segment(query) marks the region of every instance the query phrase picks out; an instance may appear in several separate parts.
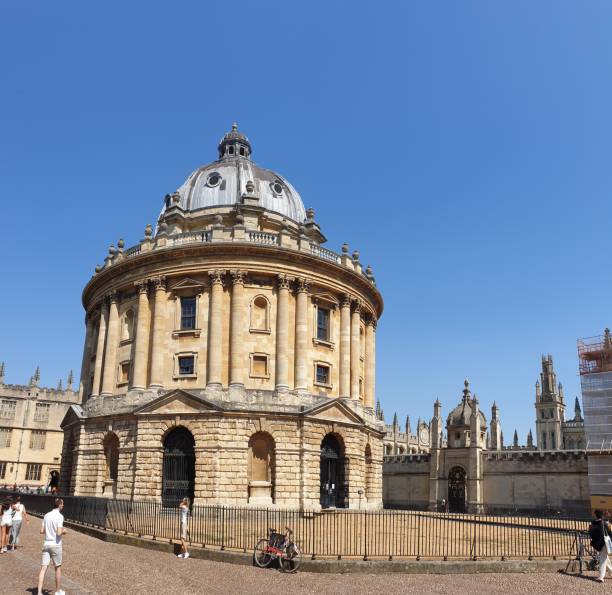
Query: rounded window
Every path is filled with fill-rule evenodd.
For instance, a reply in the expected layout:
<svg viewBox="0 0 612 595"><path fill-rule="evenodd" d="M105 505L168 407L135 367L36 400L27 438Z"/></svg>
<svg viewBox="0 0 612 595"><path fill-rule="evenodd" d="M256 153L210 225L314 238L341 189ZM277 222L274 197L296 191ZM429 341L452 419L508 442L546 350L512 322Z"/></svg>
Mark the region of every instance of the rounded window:
<svg viewBox="0 0 612 595"><path fill-rule="evenodd" d="M221 175L215 172L210 174L209 175L207 179L207 185L210 187L215 187L219 185L221 181Z"/></svg>
<svg viewBox="0 0 612 595"><path fill-rule="evenodd" d="M283 190L283 187L281 183L277 180L273 182L270 184L272 191L276 194L282 194Z"/></svg>

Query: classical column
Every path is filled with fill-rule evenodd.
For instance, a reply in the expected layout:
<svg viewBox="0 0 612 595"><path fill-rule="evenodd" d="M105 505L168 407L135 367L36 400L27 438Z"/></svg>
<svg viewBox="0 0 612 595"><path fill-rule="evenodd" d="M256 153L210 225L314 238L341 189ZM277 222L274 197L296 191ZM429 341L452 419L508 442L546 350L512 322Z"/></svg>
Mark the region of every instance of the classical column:
<svg viewBox="0 0 612 595"><path fill-rule="evenodd" d="M339 377L339 397L350 397L351 391L351 379L350 375L351 355L351 297L345 293L342 297L340 312L340 328Z"/></svg>
<svg viewBox="0 0 612 595"><path fill-rule="evenodd" d="M288 378L288 355L289 347L288 310L290 279L285 275L278 275L276 335L276 358L275 362L276 370L276 391L285 391L289 389Z"/></svg>
<svg viewBox="0 0 612 595"><path fill-rule="evenodd" d="M150 315L150 309L148 295L148 280L143 280L135 283L139 294L138 301L138 311L137 315L133 373L132 384L132 388L139 389L146 389L149 345Z"/></svg>
<svg viewBox="0 0 612 595"><path fill-rule="evenodd" d="M295 390L306 390L308 387L307 350L308 326L307 322L308 308L307 300L310 283L308 279L300 278L297 284L296 313L295 330Z"/></svg>
<svg viewBox="0 0 612 595"><path fill-rule="evenodd" d="M374 316L372 314L366 318L365 341L365 368L364 391L364 406L373 409L375 400L374 382L375 368L375 337L376 321Z"/></svg>
<svg viewBox="0 0 612 595"><path fill-rule="evenodd" d="M100 308L100 316L97 341L96 356L94 368L94 376L93 385L91 389L91 396L98 396L100 392L105 340L106 340L106 332L108 321L109 310L107 300L104 299Z"/></svg>
<svg viewBox="0 0 612 595"><path fill-rule="evenodd" d="M93 334L93 322L90 314L86 314L86 331L83 352L79 388L79 393L80 401L84 402L86 399L85 389L89 379L89 375L91 355L91 346Z"/></svg>
<svg viewBox="0 0 612 595"><path fill-rule="evenodd" d="M102 390L100 394L104 396L108 396L112 395L116 386L117 372L116 368L119 331L119 315L116 290L109 293L109 314L105 353L104 368L102 380Z"/></svg>
<svg viewBox="0 0 612 595"><path fill-rule="evenodd" d="M224 271L220 270L209 271L211 285L209 319L208 348L208 363L207 386L222 387L221 371L222 359L222 307L223 279Z"/></svg>
<svg viewBox="0 0 612 595"><path fill-rule="evenodd" d="M360 302L356 299L351 318L350 358L350 395L352 399L359 400L360 356L360 322L361 306Z"/></svg>
<svg viewBox="0 0 612 595"><path fill-rule="evenodd" d="M155 293L152 338L152 345L150 383L150 388L162 388L164 379L164 333L166 322L166 278L162 276L153 279L154 291Z"/></svg>
<svg viewBox="0 0 612 595"><path fill-rule="evenodd" d="M246 309L244 295L244 284L245 272L236 270L230 271L232 282L231 310L230 321L230 385L235 386L244 386L244 376L245 362L243 344L244 346L244 334L246 327Z"/></svg>

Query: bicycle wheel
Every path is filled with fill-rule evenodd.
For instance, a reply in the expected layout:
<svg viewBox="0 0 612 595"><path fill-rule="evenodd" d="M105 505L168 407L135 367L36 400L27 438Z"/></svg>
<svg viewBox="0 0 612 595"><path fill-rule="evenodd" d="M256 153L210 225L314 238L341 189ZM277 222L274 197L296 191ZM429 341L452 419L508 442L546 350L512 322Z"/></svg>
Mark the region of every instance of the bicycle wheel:
<svg viewBox="0 0 612 595"><path fill-rule="evenodd" d="M292 573L296 572L300 566L302 554L300 549L295 543L291 543L286 549L284 555L278 559L280 567L283 572Z"/></svg>
<svg viewBox="0 0 612 595"><path fill-rule="evenodd" d="M253 559L256 565L261 568L265 568L270 564L272 560L272 556L268 553L267 549L269 543L267 539L260 539L256 545L254 551Z"/></svg>

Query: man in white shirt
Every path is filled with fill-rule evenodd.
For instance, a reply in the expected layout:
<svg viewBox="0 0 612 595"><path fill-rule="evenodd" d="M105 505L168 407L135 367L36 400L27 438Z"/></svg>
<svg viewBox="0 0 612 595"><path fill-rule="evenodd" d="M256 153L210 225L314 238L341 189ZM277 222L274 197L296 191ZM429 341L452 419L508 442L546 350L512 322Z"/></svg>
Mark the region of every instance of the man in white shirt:
<svg viewBox="0 0 612 595"><path fill-rule="evenodd" d="M43 585L45 574L50 563L52 560L55 568L55 578L56 588L55 595L65 595L65 593L61 588L62 541L62 537L65 533L63 526L64 518L61 512L65 502L60 498L55 498L53 510L49 512L44 516L40 532L45 535L42 551L42 566L39 574L38 587L38 595L43 595Z"/></svg>

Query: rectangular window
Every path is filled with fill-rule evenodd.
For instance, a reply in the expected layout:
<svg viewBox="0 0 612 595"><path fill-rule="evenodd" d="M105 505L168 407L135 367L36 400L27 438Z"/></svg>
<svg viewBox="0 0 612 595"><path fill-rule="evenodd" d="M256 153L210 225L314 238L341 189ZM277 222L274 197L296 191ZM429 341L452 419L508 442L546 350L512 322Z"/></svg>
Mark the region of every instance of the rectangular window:
<svg viewBox="0 0 612 595"><path fill-rule="evenodd" d="M0 448L7 448L11 446L11 442L12 430L11 428L0 428Z"/></svg>
<svg viewBox="0 0 612 595"><path fill-rule="evenodd" d="M0 418L4 419L8 419L10 420L15 419L16 405L17 402L15 400L3 399L0 402Z"/></svg>
<svg viewBox="0 0 612 595"><path fill-rule="evenodd" d="M120 365L120 381L119 379L120 384L127 384L129 381L130 367L130 363L129 361L127 362L122 362Z"/></svg>
<svg viewBox="0 0 612 595"><path fill-rule="evenodd" d="M183 376L186 375L194 375L194 356L179 356L178 359L179 375Z"/></svg>
<svg viewBox="0 0 612 595"><path fill-rule="evenodd" d="M252 367L251 376L258 377L268 377L268 357L265 355L252 355Z"/></svg>
<svg viewBox="0 0 612 595"><path fill-rule="evenodd" d="M42 464L35 463L37 464L27 464L26 471L26 481L40 481L41 476Z"/></svg>
<svg viewBox="0 0 612 595"><path fill-rule="evenodd" d="M31 430L30 439L30 449L35 450L44 450L46 442L46 431Z"/></svg>
<svg viewBox="0 0 612 595"><path fill-rule="evenodd" d="M0 462L0 479L5 479L6 472L7 466L7 462Z"/></svg>
<svg viewBox="0 0 612 595"><path fill-rule="evenodd" d="M184 330L196 329L196 297L180 297L181 307L181 329Z"/></svg>
<svg viewBox="0 0 612 595"><path fill-rule="evenodd" d="M50 411L51 405L50 403L36 403L36 407L35 409L33 421L36 422L48 422L49 418Z"/></svg>
<svg viewBox="0 0 612 595"><path fill-rule="evenodd" d="M330 340L329 326L330 318L330 312L328 309L317 307L317 331L316 336L318 340L326 341Z"/></svg>
<svg viewBox="0 0 612 595"><path fill-rule="evenodd" d="M316 364L316 384L326 385L330 385L330 370L329 366L324 365L320 364Z"/></svg>

